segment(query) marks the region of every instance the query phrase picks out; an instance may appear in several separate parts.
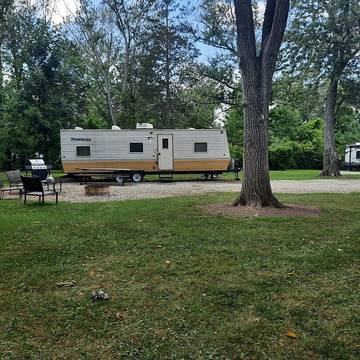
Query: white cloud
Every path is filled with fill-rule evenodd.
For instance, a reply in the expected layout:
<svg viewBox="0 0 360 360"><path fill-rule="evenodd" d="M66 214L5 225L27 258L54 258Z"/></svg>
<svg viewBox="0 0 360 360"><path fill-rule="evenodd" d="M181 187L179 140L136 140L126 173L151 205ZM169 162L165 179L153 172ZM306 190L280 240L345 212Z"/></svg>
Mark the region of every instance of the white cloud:
<svg viewBox="0 0 360 360"><path fill-rule="evenodd" d="M258 1L253 9L255 14L254 14L256 18L256 22L260 24L263 22L266 6L266 5L265 1Z"/></svg>
<svg viewBox="0 0 360 360"><path fill-rule="evenodd" d="M52 21L56 24L60 24L64 22L64 21L67 17L75 15L77 11L79 8L79 1L77 0L53 0L53 11L51 15Z"/></svg>
<svg viewBox="0 0 360 360"><path fill-rule="evenodd" d="M24 0L26 1L15 0L15 5L20 7L24 5L27 6L34 6L36 9L38 15L52 21L56 25L63 23L67 17L75 15L78 10L79 10L80 6L79 0Z"/></svg>

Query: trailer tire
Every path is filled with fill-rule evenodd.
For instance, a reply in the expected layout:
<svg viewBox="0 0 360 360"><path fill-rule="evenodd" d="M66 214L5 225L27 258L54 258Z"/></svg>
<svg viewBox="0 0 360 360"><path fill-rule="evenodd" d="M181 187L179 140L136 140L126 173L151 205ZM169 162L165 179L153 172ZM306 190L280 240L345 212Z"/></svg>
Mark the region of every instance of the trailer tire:
<svg viewBox="0 0 360 360"><path fill-rule="evenodd" d="M123 176L119 175L118 174L115 178L116 182L122 184L126 181L125 180Z"/></svg>
<svg viewBox="0 0 360 360"><path fill-rule="evenodd" d="M138 183L141 182L144 176L143 174L139 172L136 172L131 174L131 179L134 183Z"/></svg>

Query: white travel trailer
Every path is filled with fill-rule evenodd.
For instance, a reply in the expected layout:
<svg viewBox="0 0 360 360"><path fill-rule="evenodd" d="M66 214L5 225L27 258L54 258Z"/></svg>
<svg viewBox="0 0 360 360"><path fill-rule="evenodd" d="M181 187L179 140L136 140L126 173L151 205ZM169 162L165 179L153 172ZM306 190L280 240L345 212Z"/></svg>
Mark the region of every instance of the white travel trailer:
<svg viewBox="0 0 360 360"><path fill-rule="evenodd" d="M226 131L221 129L153 129L151 125L140 124L137 129L129 130L123 130L115 126L111 129L91 130L84 130L80 128L61 130L60 134L61 140L61 158L64 171L71 175L100 174L112 174L115 179L117 174L128 174L134 182L141 181L146 174L200 173L212 175L222 173L228 169L230 157Z"/></svg>
<svg viewBox="0 0 360 360"><path fill-rule="evenodd" d="M357 143L349 145L347 145L345 151L345 167L349 170L360 170L360 142Z"/></svg>

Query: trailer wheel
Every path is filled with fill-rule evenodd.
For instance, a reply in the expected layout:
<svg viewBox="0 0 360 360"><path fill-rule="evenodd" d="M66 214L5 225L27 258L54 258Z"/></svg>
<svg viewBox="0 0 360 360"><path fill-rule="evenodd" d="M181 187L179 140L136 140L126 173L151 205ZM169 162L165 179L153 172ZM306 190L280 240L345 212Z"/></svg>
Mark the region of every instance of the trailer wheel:
<svg viewBox="0 0 360 360"><path fill-rule="evenodd" d="M117 175L115 178L116 182L117 182L121 184L123 184L125 180L123 176Z"/></svg>
<svg viewBox="0 0 360 360"><path fill-rule="evenodd" d="M134 172L136 173L132 173L131 176L131 180L136 183L137 183L141 182L143 178L143 174L139 172Z"/></svg>

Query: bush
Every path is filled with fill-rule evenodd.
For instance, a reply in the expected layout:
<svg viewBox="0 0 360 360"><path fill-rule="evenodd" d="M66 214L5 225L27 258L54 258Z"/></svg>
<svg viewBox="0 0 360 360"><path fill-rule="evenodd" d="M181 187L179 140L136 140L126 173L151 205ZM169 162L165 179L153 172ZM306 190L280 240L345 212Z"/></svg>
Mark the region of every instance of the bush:
<svg viewBox="0 0 360 360"><path fill-rule="evenodd" d="M241 146L234 144L229 144L230 155L232 159L236 159L237 160L240 167L242 168L243 164L243 149Z"/></svg>
<svg viewBox="0 0 360 360"><path fill-rule="evenodd" d="M269 163L270 169L275 170L281 170L297 168L297 159L300 152L301 152L299 144L293 141L287 141L283 142L277 143L270 145L269 150Z"/></svg>
<svg viewBox="0 0 360 360"><path fill-rule="evenodd" d="M271 170L300 169L320 169L322 162L322 148L320 148L315 144L308 142L301 143L291 140L286 141L273 144L269 147L269 164Z"/></svg>
<svg viewBox="0 0 360 360"><path fill-rule="evenodd" d="M270 169L274 170L297 169L319 169L322 165L323 142L322 135L322 120L318 118L309 121L297 127L292 136L287 138L275 138L269 148L269 161Z"/></svg>

